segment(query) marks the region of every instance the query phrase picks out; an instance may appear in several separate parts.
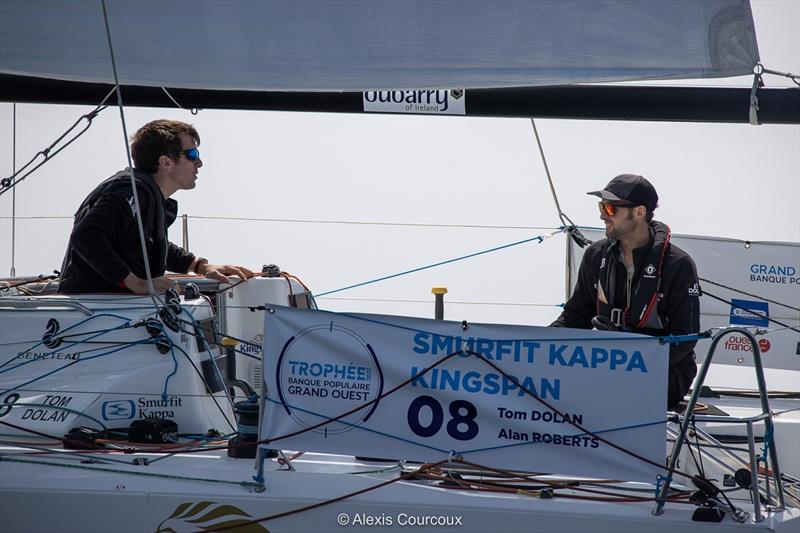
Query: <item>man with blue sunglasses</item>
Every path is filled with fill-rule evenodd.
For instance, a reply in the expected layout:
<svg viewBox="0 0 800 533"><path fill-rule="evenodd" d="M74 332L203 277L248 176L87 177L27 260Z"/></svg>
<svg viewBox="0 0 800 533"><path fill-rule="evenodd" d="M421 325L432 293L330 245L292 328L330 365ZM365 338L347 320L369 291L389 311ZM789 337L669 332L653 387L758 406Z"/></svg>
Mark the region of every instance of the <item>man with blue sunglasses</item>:
<svg viewBox="0 0 800 533"><path fill-rule="evenodd" d="M201 141L194 126L177 121L157 120L143 126L132 136L131 153L134 164L133 171L137 194L134 198L129 171L123 170L103 182L88 195L75 214L74 224L62 267L59 292L68 294L81 293L126 293L147 294L149 290L137 216L141 215L150 272L156 292L163 293L175 283L163 277L166 271L181 273L192 272L227 283L229 275L245 279L253 276L253 272L242 266L213 264L168 241L167 230L177 217L177 202L170 197L179 190L194 189L198 172L203 163L197 147Z"/></svg>

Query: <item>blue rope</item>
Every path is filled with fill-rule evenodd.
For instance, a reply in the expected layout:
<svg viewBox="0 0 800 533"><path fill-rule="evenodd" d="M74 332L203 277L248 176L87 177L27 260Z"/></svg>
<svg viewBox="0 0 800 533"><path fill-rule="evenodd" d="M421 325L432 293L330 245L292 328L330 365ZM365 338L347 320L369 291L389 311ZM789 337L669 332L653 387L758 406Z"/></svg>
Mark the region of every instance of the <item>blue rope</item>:
<svg viewBox="0 0 800 533"><path fill-rule="evenodd" d="M671 483L672 481L672 477L670 476L663 476L659 474L656 479L655 492L655 496L657 499L661 490L662 482L666 481L667 482Z"/></svg>
<svg viewBox="0 0 800 533"><path fill-rule="evenodd" d="M543 234L535 237L522 240L454 258L423 266L359 283L321 293L315 295L316 298L378 282L420 271L436 267L500 250L519 245L535 241L542 243L545 237ZM559 230L564 232L564 227Z"/></svg>
<svg viewBox="0 0 800 533"><path fill-rule="evenodd" d="M131 327L129 320L127 322L118 326L100 332L85 339L82 339L78 341L67 341L64 346L69 347L92 340L108 333ZM28 360L9 368L0 371L1 374L38 361L45 358L43 357ZM42 344L49 339L44 339L21 353L29 352ZM60 345L59 347L50 352L45 353L44 355L51 355L59 351L63 351ZM0 365L0 369L15 360L14 357L2 365ZM65 332L71 329L79 324L68 328Z"/></svg>
<svg viewBox="0 0 800 533"><path fill-rule="evenodd" d="M175 355L174 344L170 338L166 335L159 335L160 338L165 339L169 343L171 355L174 364L172 372L166 376L163 390L162 395L162 401L167 402L168 397L167 392L170 379L177 373L178 367L177 359Z"/></svg>
<svg viewBox="0 0 800 533"><path fill-rule="evenodd" d="M155 339L145 339L145 340L133 342L101 354L99 354L86 358L79 359L39 376L26 382L9 389L0 390L0 393L12 392L67 368L75 364L92 360L101 357L107 356L140 344L153 344Z"/></svg>
<svg viewBox="0 0 800 533"><path fill-rule="evenodd" d="M772 440L774 431L774 426L770 426L768 430L765 435L762 449L762 453L756 457L756 462L764 462L766 463L768 451L772 444Z"/></svg>
<svg viewBox="0 0 800 533"><path fill-rule="evenodd" d="M96 318L107 317L117 318L126 321L122 325L102 331L96 335L80 341L67 341L73 345L79 343L91 340L106 333L127 327L131 327L129 318L124 317L112 314L105 313L103 314L93 315L67 328L59 333L55 337L61 336L71 330ZM28 352L49 341L52 337L46 337L39 341L22 352ZM39 359L33 359L12 367L15 368L38 360ZM16 358L12 358L1 365L0 369L11 363ZM58 351L58 348L45 355L50 355Z"/></svg>
<svg viewBox="0 0 800 533"><path fill-rule="evenodd" d="M679 344L683 342L695 342L702 339L710 338L711 334L710 329L709 331L701 332L696 334L676 335L666 335L662 337L658 337L660 344Z"/></svg>

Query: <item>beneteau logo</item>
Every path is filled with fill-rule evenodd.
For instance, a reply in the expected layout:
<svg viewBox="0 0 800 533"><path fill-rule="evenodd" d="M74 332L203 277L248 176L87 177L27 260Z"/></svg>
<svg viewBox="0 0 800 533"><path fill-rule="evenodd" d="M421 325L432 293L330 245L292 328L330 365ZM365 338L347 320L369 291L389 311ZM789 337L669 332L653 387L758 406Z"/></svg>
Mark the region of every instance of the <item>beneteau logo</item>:
<svg viewBox="0 0 800 533"><path fill-rule="evenodd" d="M60 329L60 324L55 318L51 318L47 323L42 338L43 343L47 348L54 349L61 345L64 339L56 336Z"/></svg>
<svg viewBox="0 0 800 533"><path fill-rule="evenodd" d="M207 501L195 502L186 502L179 505L174 511L171 516L161 522L155 533L175 533L183 531L196 531L200 527L204 531L230 530L239 533L268 533L270 531L257 522L253 522L251 515L239 508L231 505Z"/></svg>

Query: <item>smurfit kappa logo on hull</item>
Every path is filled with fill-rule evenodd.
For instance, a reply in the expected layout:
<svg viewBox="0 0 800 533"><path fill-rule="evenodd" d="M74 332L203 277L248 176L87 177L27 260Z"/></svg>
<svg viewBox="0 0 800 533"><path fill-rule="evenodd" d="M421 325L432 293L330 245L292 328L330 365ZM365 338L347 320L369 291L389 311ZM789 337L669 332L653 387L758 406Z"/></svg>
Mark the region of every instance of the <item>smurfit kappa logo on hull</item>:
<svg viewBox="0 0 800 533"><path fill-rule="evenodd" d="M134 418L136 411L136 407L133 400L118 400L114 401L107 401L102 404L102 418L105 420L122 420Z"/></svg>
<svg viewBox="0 0 800 533"><path fill-rule="evenodd" d="M466 90L461 89L452 89L448 90L436 89L408 89L406 90L376 90L363 92L363 106L365 112L396 113L431 114L465 115Z"/></svg>

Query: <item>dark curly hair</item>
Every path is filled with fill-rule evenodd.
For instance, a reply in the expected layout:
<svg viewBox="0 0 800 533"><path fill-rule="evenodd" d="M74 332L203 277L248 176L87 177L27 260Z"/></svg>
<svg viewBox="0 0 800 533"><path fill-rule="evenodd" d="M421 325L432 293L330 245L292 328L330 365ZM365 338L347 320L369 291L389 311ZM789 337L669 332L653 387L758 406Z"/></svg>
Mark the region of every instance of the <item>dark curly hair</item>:
<svg viewBox="0 0 800 533"><path fill-rule="evenodd" d="M200 141L199 134L193 126L179 121L162 119L150 122L141 127L131 138L131 153L135 168L154 174L159 168L158 160L161 155L177 153L182 149L180 134L186 134L192 137L199 147Z"/></svg>

